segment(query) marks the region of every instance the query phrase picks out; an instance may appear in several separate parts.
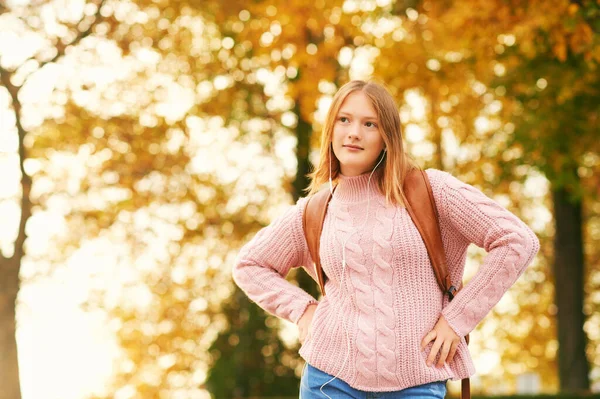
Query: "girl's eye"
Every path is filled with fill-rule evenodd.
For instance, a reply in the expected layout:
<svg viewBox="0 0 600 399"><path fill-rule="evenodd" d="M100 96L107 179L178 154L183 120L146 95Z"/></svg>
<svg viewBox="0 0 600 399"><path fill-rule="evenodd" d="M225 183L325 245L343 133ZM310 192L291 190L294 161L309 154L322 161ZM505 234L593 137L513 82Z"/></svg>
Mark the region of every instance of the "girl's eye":
<svg viewBox="0 0 600 399"><path fill-rule="evenodd" d="M374 124L376 123L370 122L365 123L367 124L367 127L375 127L378 125Z"/></svg>
<svg viewBox="0 0 600 399"><path fill-rule="evenodd" d="M343 122L345 122L349 119L346 117L340 117L340 121Z"/></svg>

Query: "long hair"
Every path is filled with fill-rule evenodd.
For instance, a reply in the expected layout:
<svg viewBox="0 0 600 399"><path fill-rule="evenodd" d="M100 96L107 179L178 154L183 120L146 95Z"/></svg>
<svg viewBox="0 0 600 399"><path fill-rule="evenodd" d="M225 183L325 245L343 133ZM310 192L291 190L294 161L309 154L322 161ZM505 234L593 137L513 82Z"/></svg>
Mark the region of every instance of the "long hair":
<svg viewBox="0 0 600 399"><path fill-rule="evenodd" d="M377 113L380 124L379 130L387 149L384 161L379 169L383 169L383 173L376 173L377 179L376 183L379 190L385 196L388 203L404 206L407 200L402 189L405 177L413 169L419 169L416 163L405 150L398 108L388 90L381 84L371 81L353 80L342 86L334 96L326 117L321 136L320 155L318 166L308 176L311 182L305 190L309 196L318 192L322 185L329 181L331 163L331 175L332 181L337 183L340 172L340 162L331 149L333 130L339 110L342 104L349 94L355 91L362 91L371 101Z"/></svg>

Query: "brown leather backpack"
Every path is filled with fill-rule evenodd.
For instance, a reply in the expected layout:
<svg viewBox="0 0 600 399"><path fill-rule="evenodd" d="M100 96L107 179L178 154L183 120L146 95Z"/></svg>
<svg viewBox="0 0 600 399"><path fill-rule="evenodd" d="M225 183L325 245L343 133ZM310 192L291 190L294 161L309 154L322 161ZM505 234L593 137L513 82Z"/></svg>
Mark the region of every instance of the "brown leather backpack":
<svg viewBox="0 0 600 399"><path fill-rule="evenodd" d="M408 200L406 207L425 244L438 284L443 292L449 296L449 300L453 299L458 290L452 283L449 275L439 227L439 218L433 195L427 174L423 170L413 169L407 175L403 186L405 194ZM321 191L309 198L305 206L303 217L303 227L310 254L315 264L317 280L321 293L325 296L325 282L327 278L322 269L319 254L320 238L328 204L332 197L332 193L329 189ZM461 399L470 399L470 381L468 377L461 382ZM465 338L467 343L469 342L468 334Z"/></svg>

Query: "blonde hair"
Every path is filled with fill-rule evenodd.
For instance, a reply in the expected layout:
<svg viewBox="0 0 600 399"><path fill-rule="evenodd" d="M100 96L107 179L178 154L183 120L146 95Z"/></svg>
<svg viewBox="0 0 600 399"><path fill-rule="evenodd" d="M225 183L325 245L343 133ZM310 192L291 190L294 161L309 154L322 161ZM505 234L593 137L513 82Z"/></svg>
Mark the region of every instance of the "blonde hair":
<svg viewBox="0 0 600 399"><path fill-rule="evenodd" d="M309 185L305 190L309 196L318 192L322 185L329 181L331 160L331 180L337 182L340 172L340 162L330 148L332 140L333 130L341 105L349 94L355 91L362 91L371 101L377 113L380 124L379 131L387 149L384 161L378 169L384 172L374 174L379 191L385 196L388 203L403 206L408 202L402 189L405 177L413 169L419 169L416 163L405 150L403 140L399 113L396 105L389 91L381 84L371 81L353 80L342 86L334 96L326 117L321 136L320 157L318 166L308 176L311 181Z"/></svg>

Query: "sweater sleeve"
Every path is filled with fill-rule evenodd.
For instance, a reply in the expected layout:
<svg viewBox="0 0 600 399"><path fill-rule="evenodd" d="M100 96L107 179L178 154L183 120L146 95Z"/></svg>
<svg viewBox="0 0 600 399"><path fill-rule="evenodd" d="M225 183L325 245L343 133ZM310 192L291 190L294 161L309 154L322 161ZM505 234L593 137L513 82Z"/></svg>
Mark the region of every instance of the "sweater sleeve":
<svg viewBox="0 0 600 399"><path fill-rule="evenodd" d="M452 301L441 312L455 332L461 337L470 333L522 274L539 250L540 246L539 241L534 232L522 221L512 213L471 185L464 183L447 172L437 171L439 182L439 194L435 200L441 219L450 226L457 238L484 248L487 253L482 264L472 279L460 290Z"/></svg>
<svg viewBox="0 0 600 399"><path fill-rule="evenodd" d="M232 274L235 282L249 298L267 312L296 324L310 303L319 303L308 293L285 279L291 268L302 266L311 260L302 227L302 215L306 198L301 198L298 202L267 226L258 231L256 235L246 244L242 247L236 259Z"/></svg>

